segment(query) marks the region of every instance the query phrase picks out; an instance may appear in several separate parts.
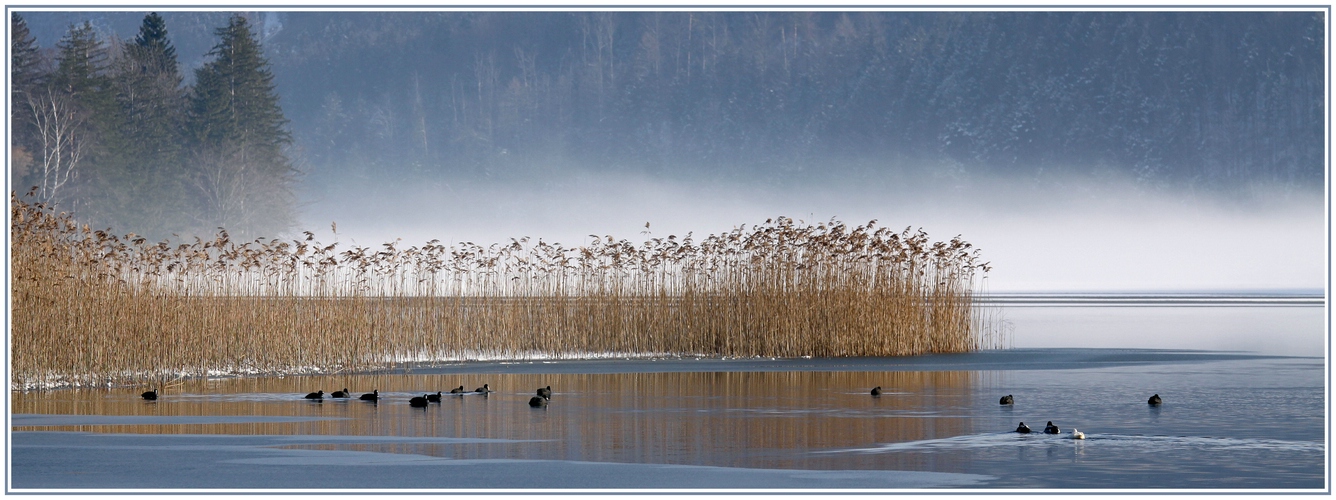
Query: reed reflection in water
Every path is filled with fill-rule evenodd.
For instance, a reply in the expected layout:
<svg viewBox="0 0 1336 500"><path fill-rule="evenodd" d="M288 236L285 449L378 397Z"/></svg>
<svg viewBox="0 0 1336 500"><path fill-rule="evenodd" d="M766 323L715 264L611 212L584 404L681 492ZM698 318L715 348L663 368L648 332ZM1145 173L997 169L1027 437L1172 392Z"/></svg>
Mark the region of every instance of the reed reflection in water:
<svg viewBox="0 0 1336 500"><path fill-rule="evenodd" d="M389 374L188 381L161 391L158 402L140 400L142 388L102 391L76 390L11 394L13 414L144 416L251 416L321 418L303 421L200 423L13 427L18 431L58 430L109 433L266 435L297 435L314 437L291 448L409 453L463 459L490 458L539 459L805 469L885 469L962 471L964 467L943 456L916 453L869 455L809 453L815 451L974 434L969 409L981 374L977 372L794 372L699 372L596 374ZM550 385L555 393L547 408L530 408L527 403L537 388ZM348 399L303 400L302 395L319 389L329 393L347 387L355 397ZM411 409L408 398L443 390L442 403ZM470 391L487 383L496 393L449 395L449 389L462 385ZM378 389L382 399L378 404L357 400L355 396ZM488 442L444 442L430 438L478 438L510 441ZM883 395L875 398L868 393L873 386L882 386Z"/></svg>

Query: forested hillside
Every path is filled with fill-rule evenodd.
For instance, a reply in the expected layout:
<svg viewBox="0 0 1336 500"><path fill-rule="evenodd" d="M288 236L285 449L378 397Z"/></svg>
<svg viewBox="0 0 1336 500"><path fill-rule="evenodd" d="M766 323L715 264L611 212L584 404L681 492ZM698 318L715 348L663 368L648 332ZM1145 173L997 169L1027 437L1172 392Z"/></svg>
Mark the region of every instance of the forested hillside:
<svg viewBox="0 0 1336 500"><path fill-rule="evenodd" d="M1260 181L1297 190L1320 190L1323 177L1324 18L1318 12L283 12L248 14L271 71L282 114L268 118L266 156L285 151L307 175L290 177L279 160L268 173L285 181L265 187L438 179L506 179L557 173L574 165L593 171L630 171L690 179L799 179L848 173L851 169L949 171L954 175L1048 176L1100 170L1133 179L1150 189L1226 190ZM189 54L184 64L197 70L174 88L194 104L183 108L185 117L203 117L200 71L211 74L216 55ZM107 204L129 211L145 198L132 186L90 184L78 197L130 197ZM213 13L164 12L165 27L217 22ZM286 202L262 208L275 214L273 226L254 226L258 232L282 229L294 206ZM74 14L23 13L47 33ZM186 125L180 154L200 155L201 131ZM98 13L104 33L123 33L126 13ZM199 29L189 29L178 46L207 46ZM219 155L154 160L201 166ZM149 152L99 152L122 160ZM106 133L138 134L142 132L99 125Z"/></svg>
<svg viewBox="0 0 1336 500"><path fill-rule="evenodd" d="M863 159L891 168L918 163L1031 175L1050 169L1110 168L1125 171L1148 183L1212 186L1263 179L1306 184L1322 177L1322 16L1308 13L710 13L376 14L354 19L329 15L293 16L284 26L283 84L303 83L304 99L289 106L315 163L354 158L354 164L466 173L513 167L506 155L541 159L556 155L595 165L726 171L748 176Z"/></svg>

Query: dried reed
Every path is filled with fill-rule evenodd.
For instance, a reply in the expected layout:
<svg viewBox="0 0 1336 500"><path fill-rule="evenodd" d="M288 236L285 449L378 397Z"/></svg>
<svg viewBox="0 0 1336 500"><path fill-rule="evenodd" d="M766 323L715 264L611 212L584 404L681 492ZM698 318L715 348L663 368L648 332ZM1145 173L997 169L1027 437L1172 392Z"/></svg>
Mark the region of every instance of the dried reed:
<svg viewBox="0 0 1336 500"><path fill-rule="evenodd" d="M142 382L223 373L291 373L368 369L406 361L659 354L666 355L794 357L887 356L970 351L1002 342L971 300L987 266L964 241L930 242L924 231L891 231L871 223L851 228L838 221L809 225L783 217L694 241L693 236L650 239L640 245L606 236L575 249L525 238L487 247L469 243L447 247L434 240L420 247L355 247L341 251L312 239L236 242L222 229L214 240L172 245L79 226L73 219L11 196L12 372L15 388Z"/></svg>

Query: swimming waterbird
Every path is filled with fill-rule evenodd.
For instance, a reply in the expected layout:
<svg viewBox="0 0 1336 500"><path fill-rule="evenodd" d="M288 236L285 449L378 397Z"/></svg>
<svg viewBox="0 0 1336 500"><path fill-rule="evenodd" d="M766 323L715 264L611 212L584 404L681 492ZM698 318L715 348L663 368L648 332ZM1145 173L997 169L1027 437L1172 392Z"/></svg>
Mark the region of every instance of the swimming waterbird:
<svg viewBox="0 0 1336 500"><path fill-rule="evenodd" d="M347 388L345 388L341 391L336 391L331 394L331 397L336 398L349 398L350 394Z"/></svg>
<svg viewBox="0 0 1336 500"><path fill-rule="evenodd" d="M1085 438L1085 434L1077 429L1073 428L1072 433L1072 438L1075 439L1080 440L1084 440Z"/></svg>
<svg viewBox="0 0 1336 500"><path fill-rule="evenodd" d="M145 400L157 400L158 396L156 389L145 392L140 395Z"/></svg>
<svg viewBox="0 0 1336 500"><path fill-rule="evenodd" d="M1148 404L1153 406L1157 406L1162 404L1162 398L1157 394L1155 394L1148 399Z"/></svg>
<svg viewBox="0 0 1336 500"><path fill-rule="evenodd" d="M534 407L545 407L548 403L548 399L540 396L533 396L529 401L529 406Z"/></svg>
<svg viewBox="0 0 1336 500"><path fill-rule="evenodd" d="M878 387L874 387L871 391L871 395L874 396L880 396L882 393L881 386L876 386Z"/></svg>
<svg viewBox="0 0 1336 500"><path fill-rule="evenodd" d="M490 390L488 384L483 384L485 385L477 389L473 392L486 394L487 393L492 392L494 391Z"/></svg>
<svg viewBox="0 0 1336 500"><path fill-rule="evenodd" d="M426 398L428 402L437 403L441 402L442 393L443 392L439 391L435 394L426 394Z"/></svg>
<svg viewBox="0 0 1336 500"><path fill-rule="evenodd" d="M1049 420L1045 428L1044 433L1049 434L1060 434L1060 429Z"/></svg>
<svg viewBox="0 0 1336 500"><path fill-rule="evenodd" d="M1021 422L1015 431L1015 432L1020 433L1030 433L1031 429L1022 422Z"/></svg>
<svg viewBox="0 0 1336 500"><path fill-rule="evenodd" d="M365 401L378 401L379 397L378 394L378 390L372 390L374 392L361 395L358 399Z"/></svg>
<svg viewBox="0 0 1336 500"><path fill-rule="evenodd" d="M452 395L453 394L457 394L464 393L464 386L462 385L457 388L451 390Z"/></svg>
<svg viewBox="0 0 1336 500"><path fill-rule="evenodd" d="M1000 405L1014 405L1014 399L1012 395L1008 395L1000 398Z"/></svg>
<svg viewBox="0 0 1336 500"><path fill-rule="evenodd" d="M429 403L426 395L418 397L414 397L409 400L410 407L427 407Z"/></svg>
<svg viewBox="0 0 1336 500"><path fill-rule="evenodd" d="M545 387L537 389L537 395L543 397L541 398L550 399L552 394L550 385Z"/></svg>
<svg viewBox="0 0 1336 500"><path fill-rule="evenodd" d="M309 393L305 396L305 399L311 399L315 400L319 399L323 399L323 390L315 392Z"/></svg>

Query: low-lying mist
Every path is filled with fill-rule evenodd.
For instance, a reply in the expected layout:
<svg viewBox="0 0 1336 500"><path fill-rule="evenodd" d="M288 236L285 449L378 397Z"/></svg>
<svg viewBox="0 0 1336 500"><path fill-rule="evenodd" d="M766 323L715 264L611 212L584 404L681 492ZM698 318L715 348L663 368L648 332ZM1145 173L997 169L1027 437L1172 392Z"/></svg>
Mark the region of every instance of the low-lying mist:
<svg viewBox="0 0 1336 500"><path fill-rule="evenodd" d="M827 180L809 172L804 180L759 179L755 182L672 179L662 175L576 172L515 181L345 182L306 192L301 228L315 231L319 241L371 247L399 239L404 247L436 239L448 244L468 241L485 245L525 237L570 245L587 244L592 234L641 241L648 237L716 233L781 215L811 222L835 218L856 225L874 219L887 228L922 227L936 241L959 235L979 248L993 267L985 286L992 291L1152 291L1322 289L1326 274L1324 203L1321 191L1301 192L1258 186L1225 194L1154 188L1111 176L1065 177L1044 176L1042 181L974 175L902 174L841 175ZM334 222L339 234L329 233Z"/></svg>

